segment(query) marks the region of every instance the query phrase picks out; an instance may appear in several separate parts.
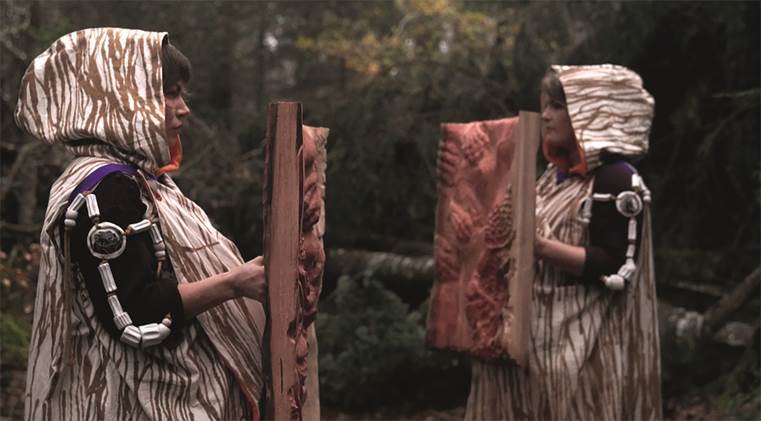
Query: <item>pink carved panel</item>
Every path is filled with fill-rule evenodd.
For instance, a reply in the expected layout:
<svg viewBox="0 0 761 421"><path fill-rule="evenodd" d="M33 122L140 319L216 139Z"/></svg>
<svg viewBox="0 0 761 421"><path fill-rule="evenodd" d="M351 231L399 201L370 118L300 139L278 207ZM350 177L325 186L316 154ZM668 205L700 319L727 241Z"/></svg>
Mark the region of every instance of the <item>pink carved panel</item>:
<svg viewBox="0 0 761 421"><path fill-rule="evenodd" d="M426 343L435 348L462 351L486 360L511 359L505 344L509 342L512 313L508 310L509 282L515 270L515 261L512 250L515 234L511 185L513 159L518 135L518 117L505 119L464 123L446 123L441 126L438 167L438 202L435 237L436 281L432 290L428 316Z"/></svg>

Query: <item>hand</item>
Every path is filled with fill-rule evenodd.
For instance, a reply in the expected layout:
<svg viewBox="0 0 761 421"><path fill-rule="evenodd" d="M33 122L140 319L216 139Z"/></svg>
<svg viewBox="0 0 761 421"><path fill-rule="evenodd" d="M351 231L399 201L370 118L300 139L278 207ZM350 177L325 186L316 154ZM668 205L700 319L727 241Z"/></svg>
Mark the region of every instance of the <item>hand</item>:
<svg viewBox="0 0 761 421"><path fill-rule="evenodd" d="M567 244L557 240L545 238L536 233L534 250L535 252L535 259L541 259L545 262L559 269L570 273L577 276L581 274L583 270L586 257L586 250L584 247Z"/></svg>
<svg viewBox="0 0 761 421"><path fill-rule="evenodd" d="M543 237L537 232L536 234L535 232L534 250L535 260L537 260L543 257L543 254L545 246L546 239Z"/></svg>
<svg viewBox="0 0 761 421"><path fill-rule="evenodd" d="M242 296L254 299L261 302L265 301L267 288L266 284L264 262L263 256L259 256L230 271L233 290L236 297Z"/></svg>

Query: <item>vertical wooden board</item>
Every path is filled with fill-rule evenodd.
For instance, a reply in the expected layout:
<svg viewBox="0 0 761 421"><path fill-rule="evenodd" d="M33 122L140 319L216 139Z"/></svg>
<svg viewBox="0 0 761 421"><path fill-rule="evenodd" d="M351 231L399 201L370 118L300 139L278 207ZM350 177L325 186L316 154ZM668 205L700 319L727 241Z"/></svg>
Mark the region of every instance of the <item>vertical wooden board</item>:
<svg viewBox="0 0 761 421"><path fill-rule="evenodd" d="M300 402L301 387L296 367L297 345L296 334L298 295L298 264L301 221L302 195L302 163L298 153L302 142L301 107L299 103L281 102L269 105L265 159L264 242L265 272L268 285L268 295L267 310L268 320L266 340L269 345L269 372L270 378L268 394L269 398L267 415L278 420L301 419Z"/></svg>
<svg viewBox="0 0 761 421"><path fill-rule="evenodd" d="M504 337L505 341L504 346L515 361L522 366L526 367L530 327L530 322L532 291L534 278L535 202L536 157L540 136L540 117L539 113L522 111L519 115L519 134L513 166L512 187L515 203L521 206L513 206L513 220L516 231L516 237L511 251L515 261L515 275L509 279L509 298L506 308L506 314L511 315L512 319L505 320Z"/></svg>

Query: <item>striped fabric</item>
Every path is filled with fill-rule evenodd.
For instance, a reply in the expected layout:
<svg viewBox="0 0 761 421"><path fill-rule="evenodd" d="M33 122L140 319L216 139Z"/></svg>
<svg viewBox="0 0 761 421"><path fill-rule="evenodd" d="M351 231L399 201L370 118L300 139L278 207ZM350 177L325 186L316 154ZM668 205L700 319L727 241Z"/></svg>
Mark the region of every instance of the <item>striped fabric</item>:
<svg viewBox="0 0 761 421"><path fill-rule="evenodd" d="M600 159L601 153L606 152L625 156L633 160L648 153L649 135L654 112L654 99L644 88L641 78L634 72L622 66L605 64L585 66L552 66L562 84L566 97L568 111L575 134L584 152L589 171L601 165Z"/></svg>
<svg viewBox="0 0 761 421"><path fill-rule="evenodd" d="M660 360L649 206L645 212L637 266L639 270L631 283L623 292L611 291L599 285L590 286L571 279L568 274L540 261L534 284L528 370L515 366L490 364L478 361L473 362L471 391L466 410L466 419L610 420L646 420L661 419ZM579 246L587 244L587 230L576 218L580 201L591 193L594 177L572 177L556 185L554 167L550 167L537 182L537 225L546 237Z"/></svg>
<svg viewBox="0 0 761 421"><path fill-rule="evenodd" d="M194 282L244 263L236 247L213 227L203 210L184 195L167 175L156 181L144 176L170 161L164 133L160 50L165 34L107 28L86 30L62 37L32 63L23 80L16 118L22 127L46 143L62 145L79 155L52 186L41 238L43 253L39 272L26 391L26 418L30 420L87 419L113 420L142 419L250 419L259 417L258 406L263 388L261 353L265 315L259 302L242 298L229 301L198 316L173 344L163 344L148 350L134 349L111 337L97 321L83 281L65 282L62 240L58 229L71 191L91 172L107 163L132 163L142 168L138 178L144 193L152 198L148 216L159 222L178 282ZM73 138L98 138L98 143L82 146ZM71 345L72 354L64 353L66 343ZM79 74L67 63L78 63Z"/></svg>

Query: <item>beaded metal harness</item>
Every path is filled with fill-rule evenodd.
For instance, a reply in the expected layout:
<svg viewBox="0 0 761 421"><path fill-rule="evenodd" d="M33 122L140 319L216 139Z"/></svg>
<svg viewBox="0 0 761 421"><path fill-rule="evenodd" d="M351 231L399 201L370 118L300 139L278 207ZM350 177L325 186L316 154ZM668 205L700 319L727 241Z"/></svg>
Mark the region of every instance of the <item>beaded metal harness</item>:
<svg viewBox="0 0 761 421"><path fill-rule="evenodd" d="M626 190L616 195L595 193L582 201L578 218L583 224L587 225L591 222L593 202L615 202L615 206L618 212L628 218L628 231L627 235L628 243L625 262L616 273L602 276L601 281L611 290L622 290L627 282L631 281L631 277L637 269L634 259L636 251L637 229L637 222L636 218L651 201L651 193L640 176L634 172L631 177L631 190Z"/></svg>
<svg viewBox="0 0 761 421"><path fill-rule="evenodd" d="M80 209L85 203L88 215L93 225L87 236L87 246L92 255L101 260L98 269L102 282L106 292L109 305L114 316L113 320L118 330L122 332L119 340L133 347L145 348L159 344L169 335L172 321L169 315L163 319L161 323L150 323L135 327L129 315L124 311L116 294L117 289L114 277L108 261L119 257L125 250L128 237L144 232L149 230L158 264L157 274L159 273L166 257L166 249L158 224L147 219L128 225L125 230L113 223L100 221L100 213L95 193L85 191L76 195L67 208L64 223L67 234L76 226L76 220Z"/></svg>

